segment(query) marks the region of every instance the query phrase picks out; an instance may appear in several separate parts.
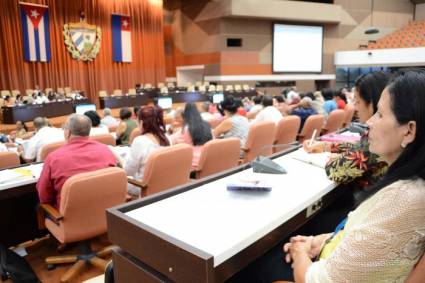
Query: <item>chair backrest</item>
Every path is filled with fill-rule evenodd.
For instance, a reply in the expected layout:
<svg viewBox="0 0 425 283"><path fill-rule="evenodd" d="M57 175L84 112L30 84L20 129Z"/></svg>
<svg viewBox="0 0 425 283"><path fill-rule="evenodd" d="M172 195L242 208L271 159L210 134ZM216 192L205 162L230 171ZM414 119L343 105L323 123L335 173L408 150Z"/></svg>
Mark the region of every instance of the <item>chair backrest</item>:
<svg viewBox="0 0 425 283"><path fill-rule="evenodd" d="M288 144L296 141L298 132L300 127L301 121L300 117L295 115L289 115L291 116L286 116L281 119L277 124L276 133L275 137L274 144L279 145ZM272 151L276 152L284 150L286 149L282 146L281 148L277 147Z"/></svg>
<svg viewBox="0 0 425 283"><path fill-rule="evenodd" d="M11 92L13 97L16 97L19 93L20 95L20 90L12 90Z"/></svg>
<svg viewBox="0 0 425 283"><path fill-rule="evenodd" d="M45 94L49 94L48 93L53 91L53 88L45 88Z"/></svg>
<svg viewBox="0 0 425 283"><path fill-rule="evenodd" d="M195 84L196 87L199 87L203 85L202 81L196 81Z"/></svg>
<svg viewBox="0 0 425 283"><path fill-rule="evenodd" d="M251 125L250 127L244 148L246 149L244 157L244 163L249 162L259 155L266 156L270 156L273 152L272 147L275 137L276 126L274 122L268 121L260 122Z"/></svg>
<svg viewBox="0 0 425 283"><path fill-rule="evenodd" d="M128 94L131 95L136 95L136 89L135 88L131 88L128 90Z"/></svg>
<svg viewBox="0 0 425 283"><path fill-rule="evenodd" d="M27 96L31 96L33 94L34 90L32 89L27 89L26 88L25 93Z"/></svg>
<svg viewBox="0 0 425 283"><path fill-rule="evenodd" d="M187 87L187 92L195 92L195 86L191 85Z"/></svg>
<svg viewBox="0 0 425 283"><path fill-rule="evenodd" d="M209 84L208 91L212 92L216 91L216 86L214 85L210 85Z"/></svg>
<svg viewBox="0 0 425 283"><path fill-rule="evenodd" d="M150 83L146 83L144 86L145 89L152 89L152 84Z"/></svg>
<svg viewBox="0 0 425 283"><path fill-rule="evenodd" d="M354 105L351 104L347 104L344 109L345 113L344 124L343 122L343 127L347 127L351 122L354 116L355 110L355 109Z"/></svg>
<svg viewBox="0 0 425 283"><path fill-rule="evenodd" d="M0 95L3 99L4 98L7 96L11 96L11 92L8 90L2 90L0 91Z"/></svg>
<svg viewBox="0 0 425 283"><path fill-rule="evenodd" d="M64 94L65 92L63 88L62 87L58 87L57 90L58 93Z"/></svg>
<svg viewBox="0 0 425 283"><path fill-rule="evenodd" d="M222 92L224 89L223 90L223 85L220 84L216 86L216 91Z"/></svg>
<svg viewBox="0 0 425 283"><path fill-rule="evenodd" d="M238 91L242 91L242 88L240 84L236 84L235 86L234 84L234 90L240 92Z"/></svg>
<svg viewBox="0 0 425 283"><path fill-rule="evenodd" d="M163 94L167 94L168 92L168 88L164 86L160 88L160 93Z"/></svg>
<svg viewBox="0 0 425 283"><path fill-rule="evenodd" d="M198 90L201 92L206 92L206 86L204 85L202 85L198 87Z"/></svg>
<svg viewBox="0 0 425 283"><path fill-rule="evenodd" d="M129 143L127 144L131 145L133 141L136 137L141 135L141 132L139 127L135 127L137 128L133 129L131 133L130 132Z"/></svg>
<svg viewBox="0 0 425 283"><path fill-rule="evenodd" d="M107 97L108 95L107 91L103 90L100 90L99 93L99 97Z"/></svg>
<svg viewBox="0 0 425 283"><path fill-rule="evenodd" d="M157 85L158 88L160 89L164 87L165 87L165 83L161 82L160 81Z"/></svg>
<svg viewBox="0 0 425 283"><path fill-rule="evenodd" d="M0 170L8 168L13 167L20 165L20 163L19 156L14 152L8 151L4 151L6 152L0 152Z"/></svg>
<svg viewBox="0 0 425 283"><path fill-rule="evenodd" d="M324 122L324 115L318 114L314 114L316 115L310 115L306 120L300 134L299 135L299 139L298 137L299 142L303 142L306 139L310 139L315 129L318 137L320 135L321 129Z"/></svg>
<svg viewBox="0 0 425 283"><path fill-rule="evenodd" d="M226 86L225 90L228 91L233 91L234 90L234 86L232 85L226 85Z"/></svg>
<svg viewBox="0 0 425 283"><path fill-rule="evenodd" d="M78 174L71 177L64 183L61 192L60 212L64 219L60 221L59 228L61 232L62 239L57 239L64 243L86 240L105 233L107 231L106 220L106 209L124 203L127 191L127 177L125 171L116 167L107 168L85 173ZM48 219L46 223L47 228L52 225L48 225Z"/></svg>
<svg viewBox="0 0 425 283"><path fill-rule="evenodd" d="M180 144L172 146L159 148L151 153L148 158L145 167L143 182L147 187L143 195L149 195L187 183L189 180L192 163L193 152L192 147L186 144Z"/></svg>
<svg viewBox="0 0 425 283"><path fill-rule="evenodd" d="M406 281L404 282L409 283L420 283L424 282L425 276L425 254L424 254L416 265L415 267L410 273Z"/></svg>
<svg viewBox="0 0 425 283"><path fill-rule="evenodd" d="M66 94L71 93L72 90L71 87L68 86L64 88L64 90Z"/></svg>
<svg viewBox="0 0 425 283"><path fill-rule="evenodd" d="M100 135L96 135L90 136L90 139L95 140L99 142L107 145L116 146L116 141L114 137L110 134L98 134Z"/></svg>
<svg viewBox="0 0 425 283"><path fill-rule="evenodd" d="M242 88L244 91L249 91L250 88L248 84L244 84L243 83Z"/></svg>
<svg viewBox="0 0 425 283"><path fill-rule="evenodd" d="M66 141L60 141L58 142L50 143L43 146L40 151L40 157L39 161L44 161L50 153L51 153L62 146L66 144Z"/></svg>
<svg viewBox="0 0 425 283"><path fill-rule="evenodd" d="M5 100L4 99L0 97L0 107L3 107L5 104Z"/></svg>
<svg viewBox="0 0 425 283"><path fill-rule="evenodd" d="M239 139L235 138L229 138L225 139L217 139L211 140L204 144L201 153L198 167L197 178L201 178L235 167L238 165L240 154L240 143Z"/></svg>
<svg viewBox="0 0 425 283"><path fill-rule="evenodd" d="M168 88L174 88L175 86L173 82L168 82L167 85Z"/></svg>
<svg viewBox="0 0 425 283"><path fill-rule="evenodd" d="M346 114L344 110L338 109L336 109L331 112L328 117L325 125L324 128L323 128L326 133L331 133L336 131L341 128L342 128Z"/></svg>
<svg viewBox="0 0 425 283"><path fill-rule="evenodd" d="M121 89L114 89L113 91L113 95L116 96L122 96L123 94Z"/></svg>

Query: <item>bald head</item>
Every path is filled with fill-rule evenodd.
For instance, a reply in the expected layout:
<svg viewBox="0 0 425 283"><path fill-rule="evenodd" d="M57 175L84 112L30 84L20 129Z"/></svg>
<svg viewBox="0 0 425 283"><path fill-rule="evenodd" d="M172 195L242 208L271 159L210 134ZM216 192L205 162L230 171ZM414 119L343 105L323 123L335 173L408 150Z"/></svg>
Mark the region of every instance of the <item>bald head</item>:
<svg viewBox="0 0 425 283"><path fill-rule="evenodd" d="M74 136L86 137L89 136L91 128L91 121L87 116L79 114L72 114L68 119L65 124L64 128L69 130L71 135Z"/></svg>

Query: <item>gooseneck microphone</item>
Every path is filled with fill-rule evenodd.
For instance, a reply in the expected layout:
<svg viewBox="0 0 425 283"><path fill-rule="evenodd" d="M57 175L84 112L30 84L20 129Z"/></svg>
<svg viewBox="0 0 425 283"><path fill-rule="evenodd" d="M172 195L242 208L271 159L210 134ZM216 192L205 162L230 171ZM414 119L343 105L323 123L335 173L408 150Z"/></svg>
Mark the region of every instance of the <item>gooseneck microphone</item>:
<svg viewBox="0 0 425 283"><path fill-rule="evenodd" d="M286 174L287 172L284 168L275 162L271 159L270 158L259 155L250 163L255 173L277 174ZM293 142L293 143L270 145L268 145L264 146L259 149L260 152L264 150L265 149L273 148L288 147L295 146L299 144L298 142Z"/></svg>

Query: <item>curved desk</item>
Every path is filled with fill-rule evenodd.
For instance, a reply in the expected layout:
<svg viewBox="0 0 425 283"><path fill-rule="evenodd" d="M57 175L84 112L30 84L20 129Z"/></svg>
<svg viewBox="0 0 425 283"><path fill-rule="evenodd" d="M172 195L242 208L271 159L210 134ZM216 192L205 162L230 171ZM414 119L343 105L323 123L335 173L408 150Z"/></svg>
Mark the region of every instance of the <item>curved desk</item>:
<svg viewBox="0 0 425 283"><path fill-rule="evenodd" d="M323 169L294 159L291 153L278 153L273 159L287 170L289 174L264 176L271 182L273 188L271 192L242 191L227 191L225 185L240 177L256 174L246 165L206 179L108 210L107 215L109 239L122 249L114 253L114 273L117 282L192 282L223 282L274 246L281 240L302 225L315 213L337 198L343 190L335 190L336 184L328 179Z"/></svg>
<svg viewBox="0 0 425 283"><path fill-rule="evenodd" d="M32 121L35 117L45 117L49 118L67 115L74 113L75 109L75 105L82 104L91 103L86 97L85 99L68 101L58 101L41 104L24 105L20 106L8 107L2 107L3 123L8 124L13 124L20 120L24 122Z"/></svg>

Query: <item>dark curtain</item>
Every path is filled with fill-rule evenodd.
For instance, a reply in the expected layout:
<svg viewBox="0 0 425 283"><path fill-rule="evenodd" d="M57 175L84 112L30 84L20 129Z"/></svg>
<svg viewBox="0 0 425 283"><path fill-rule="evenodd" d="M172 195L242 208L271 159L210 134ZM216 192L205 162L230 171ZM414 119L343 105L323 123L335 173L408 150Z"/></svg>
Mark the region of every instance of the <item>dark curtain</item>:
<svg viewBox="0 0 425 283"><path fill-rule="evenodd" d="M110 92L114 89L121 89L125 92L137 83L155 83L165 81L165 64L163 30L163 11L161 0L33 0L25 2L48 5L49 9L49 19L51 50L52 57L50 62L24 62L21 21L20 16L19 1L13 0L0 0L1 5L0 14L0 89L18 89L23 93L27 88L31 89L38 85L43 89L49 87L55 88L68 86L74 89L83 90L92 101L98 103L98 90L106 90ZM85 12L87 23L100 26L102 33L101 48L96 58L91 62L83 62L72 59L71 54L67 51L64 41L63 24L73 22L79 22L79 17L81 11ZM111 13L126 14L131 16L132 58L132 63L113 63L112 57Z"/></svg>

